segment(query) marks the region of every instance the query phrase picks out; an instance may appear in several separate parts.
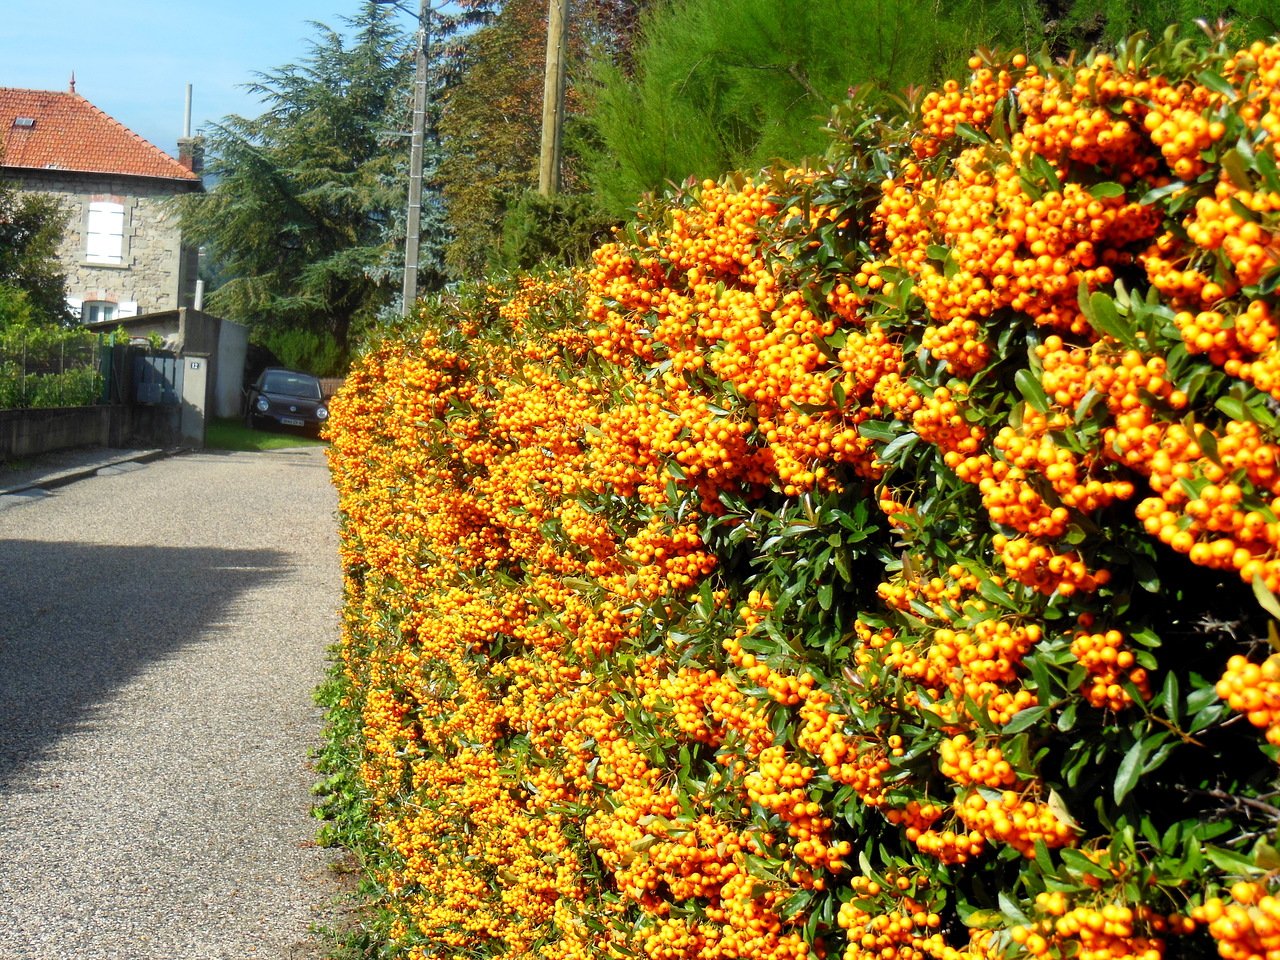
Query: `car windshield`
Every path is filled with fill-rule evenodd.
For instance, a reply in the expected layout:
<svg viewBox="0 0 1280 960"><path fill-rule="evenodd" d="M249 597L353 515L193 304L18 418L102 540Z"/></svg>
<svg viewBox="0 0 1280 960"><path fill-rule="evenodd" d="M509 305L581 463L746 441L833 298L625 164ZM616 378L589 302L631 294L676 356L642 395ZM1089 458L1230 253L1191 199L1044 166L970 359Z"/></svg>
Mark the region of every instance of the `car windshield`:
<svg viewBox="0 0 1280 960"><path fill-rule="evenodd" d="M265 374L262 390L266 392L317 400L321 399L321 392L319 382L313 377L305 375L276 371Z"/></svg>

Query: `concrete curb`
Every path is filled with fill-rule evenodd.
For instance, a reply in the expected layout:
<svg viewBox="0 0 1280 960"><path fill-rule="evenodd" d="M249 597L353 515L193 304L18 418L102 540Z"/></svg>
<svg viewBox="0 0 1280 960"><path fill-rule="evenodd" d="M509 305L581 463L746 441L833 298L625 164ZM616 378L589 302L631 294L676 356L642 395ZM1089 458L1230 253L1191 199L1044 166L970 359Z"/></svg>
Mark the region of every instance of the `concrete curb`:
<svg viewBox="0 0 1280 960"><path fill-rule="evenodd" d="M27 480L13 486L0 486L0 496L16 495L36 489L51 490L95 475L102 470L130 463L142 464L187 452L186 447L135 451L125 455L96 459L91 462L76 466L59 469L33 479Z"/></svg>

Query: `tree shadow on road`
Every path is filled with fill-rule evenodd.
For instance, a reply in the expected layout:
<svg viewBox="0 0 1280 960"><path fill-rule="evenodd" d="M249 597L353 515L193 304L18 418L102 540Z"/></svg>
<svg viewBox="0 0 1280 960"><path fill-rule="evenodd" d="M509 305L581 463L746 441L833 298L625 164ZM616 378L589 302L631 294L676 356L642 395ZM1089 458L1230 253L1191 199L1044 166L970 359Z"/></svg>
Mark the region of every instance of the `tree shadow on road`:
<svg viewBox="0 0 1280 960"><path fill-rule="evenodd" d="M120 687L158 660L173 656L186 645L201 640L245 591L289 574L290 556L281 551L98 545L0 539L0 789L8 785L26 765L42 756L56 741L90 722L94 711Z"/></svg>

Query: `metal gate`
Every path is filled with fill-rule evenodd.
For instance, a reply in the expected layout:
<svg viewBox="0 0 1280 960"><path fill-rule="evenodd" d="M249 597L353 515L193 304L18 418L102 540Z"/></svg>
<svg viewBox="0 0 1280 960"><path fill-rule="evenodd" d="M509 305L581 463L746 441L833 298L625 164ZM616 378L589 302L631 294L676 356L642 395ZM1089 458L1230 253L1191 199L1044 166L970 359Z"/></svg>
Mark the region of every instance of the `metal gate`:
<svg viewBox="0 0 1280 960"><path fill-rule="evenodd" d="M182 378L183 366L176 354L165 351L138 351L132 359L134 402L145 405L175 405L179 403L182 393Z"/></svg>

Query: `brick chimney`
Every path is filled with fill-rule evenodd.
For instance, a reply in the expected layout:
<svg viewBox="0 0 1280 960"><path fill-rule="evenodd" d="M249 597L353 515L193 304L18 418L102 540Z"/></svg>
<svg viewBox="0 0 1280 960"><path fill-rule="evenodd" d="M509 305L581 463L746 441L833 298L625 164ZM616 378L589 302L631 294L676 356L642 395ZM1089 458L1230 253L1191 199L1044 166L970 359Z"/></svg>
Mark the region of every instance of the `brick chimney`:
<svg viewBox="0 0 1280 960"><path fill-rule="evenodd" d="M191 130L192 98L192 85L187 83L185 93L185 105L183 127L183 135L177 140L178 152L178 161L183 167L195 174L199 175L203 171L204 149L204 141L202 137L193 137Z"/></svg>
<svg viewBox="0 0 1280 960"><path fill-rule="evenodd" d="M193 173L198 174L202 173L204 157L204 137L187 137L178 138L177 144L178 148L178 161L185 168Z"/></svg>

